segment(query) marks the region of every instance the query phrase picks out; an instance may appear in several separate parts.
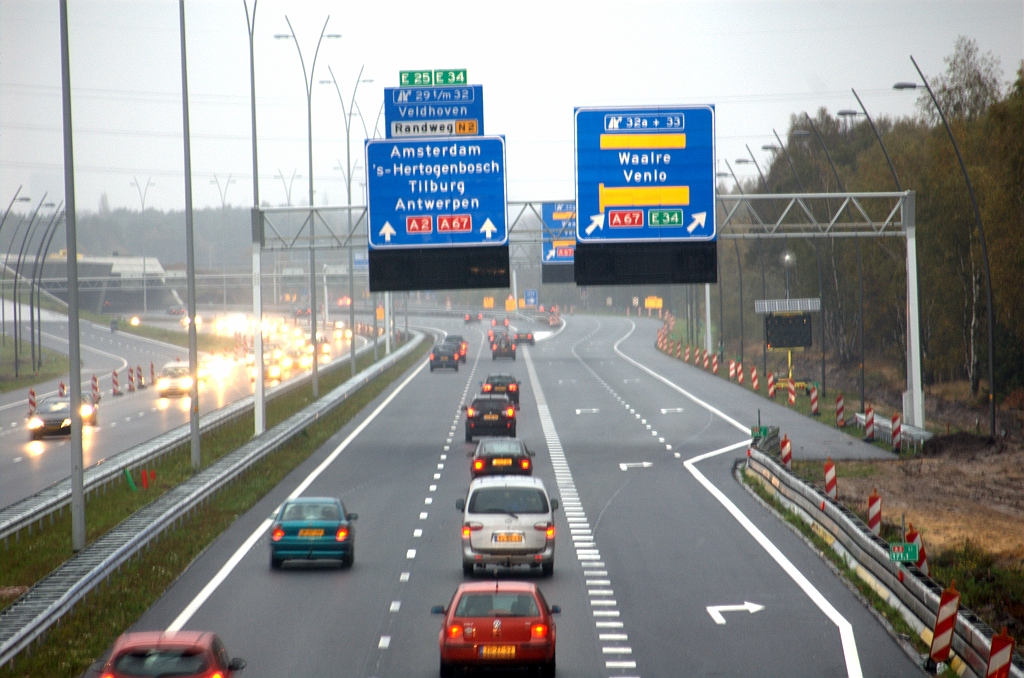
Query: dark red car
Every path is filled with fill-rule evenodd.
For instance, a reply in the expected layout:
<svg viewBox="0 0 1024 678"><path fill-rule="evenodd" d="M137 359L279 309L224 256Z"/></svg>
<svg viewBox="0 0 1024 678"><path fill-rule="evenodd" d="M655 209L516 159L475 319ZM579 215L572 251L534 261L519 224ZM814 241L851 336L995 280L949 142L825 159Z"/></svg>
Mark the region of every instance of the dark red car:
<svg viewBox="0 0 1024 678"><path fill-rule="evenodd" d="M542 676L553 677L556 671L556 628L552 615L561 612L558 606L549 606L537 586L528 582L499 580L463 583L459 586L447 608L435 606L431 612L445 615L439 636L440 656L440 677L447 678L461 668L494 667L500 668L511 667L539 668Z"/></svg>
<svg viewBox="0 0 1024 678"><path fill-rule="evenodd" d="M175 633L151 632L126 633L118 638L100 674L102 678L132 678L166 676L178 678L235 678L245 668L246 662L239 658L230 658L221 640L214 633L195 631L182 631Z"/></svg>

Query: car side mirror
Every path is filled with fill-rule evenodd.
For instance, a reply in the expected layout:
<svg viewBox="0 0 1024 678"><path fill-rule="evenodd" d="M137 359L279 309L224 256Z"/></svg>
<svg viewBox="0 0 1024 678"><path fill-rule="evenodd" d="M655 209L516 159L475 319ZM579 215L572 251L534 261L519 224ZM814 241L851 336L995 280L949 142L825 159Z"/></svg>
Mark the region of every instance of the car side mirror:
<svg viewBox="0 0 1024 678"><path fill-rule="evenodd" d="M241 671L248 665L244 659L235 657L237 658L232 658L227 668L232 671Z"/></svg>
<svg viewBox="0 0 1024 678"><path fill-rule="evenodd" d="M557 498L553 498L550 500L551 510L555 510L559 508L559 501Z"/></svg>
<svg viewBox="0 0 1024 678"><path fill-rule="evenodd" d="M444 607L440 605L436 605L431 607L431 614L444 614L445 612Z"/></svg>
<svg viewBox="0 0 1024 678"><path fill-rule="evenodd" d="M349 513L347 514L346 515L346 520L350 521L354 521L358 519L358 517L359 517L357 513Z"/></svg>
<svg viewBox="0 0 1024 678"><path fill-rule="evenodd" d="M456 508L460 511L463 511L465 508L465 500L464 498L460 498L456 500L455 504Z"/></svg>
<svg viewBox="0 0 1024 678"><path fill-rule="evenodd" d="M561 609L559 605L552 605L550 609L550 613L553 614L559 614L561 613Z"/></svg>

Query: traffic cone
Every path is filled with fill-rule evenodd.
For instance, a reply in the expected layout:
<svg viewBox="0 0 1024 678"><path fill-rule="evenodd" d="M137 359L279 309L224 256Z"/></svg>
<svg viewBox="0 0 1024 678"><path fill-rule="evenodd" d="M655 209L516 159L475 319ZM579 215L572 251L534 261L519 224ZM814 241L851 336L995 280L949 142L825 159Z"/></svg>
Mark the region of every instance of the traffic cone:
<svg viewBox="0 0 1024 678"><path fill-rule="evenodd" d="M781 441L780 450L780 455L783 465L790 469L792 468L792 444L787 435L784 435Z"/></svg>
<svg viewBox="0 0 1024 678"><path fill-rule="evenodd" d="M826 493L832 500L837 500L837 484L835 464L832 461L829 455L824 465L825 487Z"/></svg>
<svg viewBox="0 0 1024 678"><path fill-rule="evenodd" d="M881 498L877 493L876 487L868 499L868 526L872 533L877 536L880 535L881 513Z"/></svg>

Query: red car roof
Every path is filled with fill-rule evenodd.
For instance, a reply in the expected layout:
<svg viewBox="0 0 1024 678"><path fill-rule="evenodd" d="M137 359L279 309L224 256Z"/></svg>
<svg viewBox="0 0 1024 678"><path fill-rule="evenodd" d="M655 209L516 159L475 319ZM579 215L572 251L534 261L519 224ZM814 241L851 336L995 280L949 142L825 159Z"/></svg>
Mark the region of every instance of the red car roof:
<svg viewBox="0 0 1024 678"><path fill-rule="evenodd" d="M538 589L535 584L528 582L500 580L493 580L489 581L469 582L460 584L456 593L469 591L476 592L534 592Z"/></svg>
<svg viewBox="0 0 1024 678"><path fill-rule="evenodd" d="M119 637L113 649L112 655L129 648L186 647L209 647L212 642L213 634L205 631L181 631L174 633L168 633L156 631L126 633Z"/></svg>

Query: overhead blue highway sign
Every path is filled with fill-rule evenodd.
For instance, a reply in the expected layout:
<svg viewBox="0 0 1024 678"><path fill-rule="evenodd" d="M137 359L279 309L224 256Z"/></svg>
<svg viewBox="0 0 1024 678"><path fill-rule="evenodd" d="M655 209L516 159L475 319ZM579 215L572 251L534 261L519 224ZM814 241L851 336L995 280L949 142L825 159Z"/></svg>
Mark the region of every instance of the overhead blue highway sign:
<svg viewBox="0 0 1024 678"><path fill-rule="evenodd" d="M698 106L597 108L575 109L577 240L581 243L684 241L712 241L716 238L715 207L715 132L714 105Z"/></svg>
<svg viewBox="0 0 1024 678"><path fill-rule="evenodd" d="M538 306L539 300L538 290L534 289L525 289L524 292L524 302L527 307L534 307Z"/></svg>
<svg viewBox="0 0 1024 678"><path fill-rule="evenodd" d="M542 264L570 264L574 261L576 218L575 203L567 202L565 203L542 203L541 215L544 225L542 233Z"/></svg>
<svg viewBox="0 0 1024 678"><path fill-rule="evenodd" d="M445 137L452 136L479 136L484 134L482 85L451 85L432 87L401 87L384 89L384 109L387 138Z"/></svg>
<svg viewBox="0 0 1024 678"><path fill-rule="evenodd" d="M503 137L467 137L459 138L404 140L366 140L365 165L368 169L368 210L369 246L373 249L419 248L482 245L504 245L508 241L505 171L505 142Z"/></svg>

